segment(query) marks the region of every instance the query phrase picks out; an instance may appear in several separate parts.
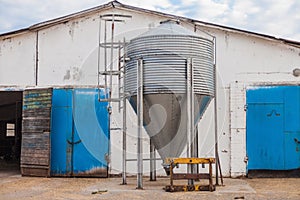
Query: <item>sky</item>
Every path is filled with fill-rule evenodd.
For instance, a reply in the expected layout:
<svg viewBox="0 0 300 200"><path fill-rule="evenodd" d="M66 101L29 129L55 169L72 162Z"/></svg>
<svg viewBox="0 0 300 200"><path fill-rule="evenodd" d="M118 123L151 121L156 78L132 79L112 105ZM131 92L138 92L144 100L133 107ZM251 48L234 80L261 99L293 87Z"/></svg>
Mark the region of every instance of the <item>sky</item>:
<svg viewBox="0 0 300 200"><path fill-rule="evenodd" d="M287 39L300 41L300 0L119 0L121 3L134 6L181 16L203 21L231 27ZM111 0L0 0L0 34L28 27L34 24L73 13L104 4Z"/></svg>

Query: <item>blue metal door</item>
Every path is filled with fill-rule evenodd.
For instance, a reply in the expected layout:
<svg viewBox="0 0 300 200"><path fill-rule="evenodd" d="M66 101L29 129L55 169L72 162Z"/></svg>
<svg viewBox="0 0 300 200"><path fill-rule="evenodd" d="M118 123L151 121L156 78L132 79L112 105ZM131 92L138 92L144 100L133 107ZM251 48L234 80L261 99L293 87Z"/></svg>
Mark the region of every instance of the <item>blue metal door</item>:
<svg viewBox="0 0 300 200"><path fill-rule="evenodd" d="M107 177L107 168L108 164L106 158L109 153L109 115L107 109L107 103L98 101L99 97L104 98L103 90L85 88L80 89L53 89L53 97L51 133L51 175L56 176L88 176Z"/></svg>
<svg viewBox="0 0 300 200"><path fill-rule="evenodd" d="M99 102L98 99L98 93L96 89L75 89L74 92L73 108L74 128L74 138L73 161L73 173L77 175L90 176L90 175L102 177L107 177L107 164L109 152L109 115L107 111L107 103ZM100 97L104 98L103 90Z"/></svg>
<svg viewBox="0 0 300 200"><path fill-rule="evenodd" d="M72 175L72 146L70 142L72 139L73 130L72 125L73 121L72 110L72 103L73 93L71 89L53 89L52 104L51 129L51 175L59 176L63 175L64 176L68 176Z"/></svg>
<svg viewBox="0 0 300 200"><path fill-rule="evenodd" d="M300 141L299 143L300 137L300 87L298 86L291 86L289 87L285 87L284 92L285 106L284 113L285 111L284 128L284 132L285 152L285 169L296 169L300 168Z"/></svg>
<svg viewBox="0 0 300 200"><path fill-rule="evenodd" d="M284 169L284 138L283 129L283 104L270 103L266 104L260 103L261 104L255 103L256 104L249 103L247 109L247 145L248 165L248 169Z"/></svg>
<svg viewBox="0 0 300 200"><path fill-rule="evenodd" d="M249 88L246 95L247 101L246 139L246 148L248 159L248 170L287 170L300 168L300 153L297 142L299 138L300 128L300 87L296 86L273 86L271 87L261 87Z"/></svg>

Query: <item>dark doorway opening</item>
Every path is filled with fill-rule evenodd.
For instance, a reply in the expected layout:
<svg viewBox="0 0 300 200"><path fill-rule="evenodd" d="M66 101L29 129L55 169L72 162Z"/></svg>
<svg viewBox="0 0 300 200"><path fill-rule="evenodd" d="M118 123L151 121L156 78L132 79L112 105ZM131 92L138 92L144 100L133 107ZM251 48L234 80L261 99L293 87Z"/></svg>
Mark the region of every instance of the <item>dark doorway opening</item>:
<svg viewBox="0 0 300 200"><path fill-rule="evenodd" d="M20 172L20 166L21 144L22 136L21 132L22 128L21 129L22 123L22 91L0 91L0 172L12 171L16 171Z"/></svg>

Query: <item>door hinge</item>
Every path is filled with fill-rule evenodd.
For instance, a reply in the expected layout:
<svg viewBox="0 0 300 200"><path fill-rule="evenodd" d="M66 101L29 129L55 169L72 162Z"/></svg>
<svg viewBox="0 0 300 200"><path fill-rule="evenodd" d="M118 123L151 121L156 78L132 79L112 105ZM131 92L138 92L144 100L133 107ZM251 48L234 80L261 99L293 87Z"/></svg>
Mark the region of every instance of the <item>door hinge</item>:
<svg viewBox="0 0 300 200"><path fill-rule="evenodd" d="M245 156L244 158L244 162L247 163L249 158L247 157L249 156Z"/></svg>
<svg viewBox="0 0 300 200"><path fill-rule="evenodd" d="M105 159L108 165L110 162L110 156L107 152L105 155Z"/></svg>

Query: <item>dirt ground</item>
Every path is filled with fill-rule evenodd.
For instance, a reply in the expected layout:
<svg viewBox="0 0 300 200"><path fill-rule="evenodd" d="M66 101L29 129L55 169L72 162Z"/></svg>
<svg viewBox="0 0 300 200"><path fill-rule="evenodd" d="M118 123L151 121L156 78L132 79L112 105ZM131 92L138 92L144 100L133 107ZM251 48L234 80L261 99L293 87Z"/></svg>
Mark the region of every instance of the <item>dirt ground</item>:
<svg viewBox="0 0 300 200"><path fill-rule="evenodd" d="M40 200L55 199L113 199L117 200L126 199L149 199L153 200L158 199L218 199L222 200L233 199L270 199L274 200L291 199L300 200L300 179L292 178L282 178L238 179L224 179L225 186L218 186L215 192L185 192L169 193L164 191L163 187L168 184L169 178L159 178L154 182L144 177L144 190L136 190L136 178L132 177L128 178L128 185L120 185L122 178L110 178L106 179L92 178L50 178L28 177L22 177L18 172L6 171L0 171L0 200L19 199L36 199Z"/></svg>

